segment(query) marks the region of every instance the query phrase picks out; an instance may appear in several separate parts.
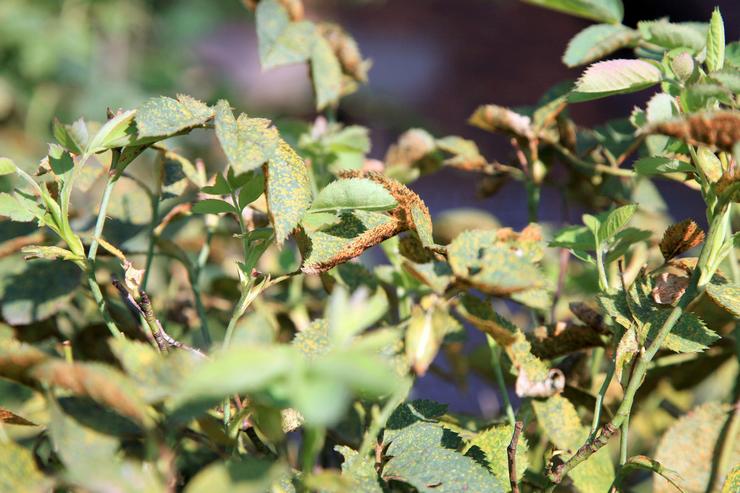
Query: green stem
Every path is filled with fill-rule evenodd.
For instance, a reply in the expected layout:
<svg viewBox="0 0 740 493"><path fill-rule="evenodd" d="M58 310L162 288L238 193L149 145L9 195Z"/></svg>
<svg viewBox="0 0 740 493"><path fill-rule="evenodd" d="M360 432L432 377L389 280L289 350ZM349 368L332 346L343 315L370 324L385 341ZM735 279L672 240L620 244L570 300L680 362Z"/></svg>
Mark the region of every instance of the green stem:
<svg viewBox="0 0 740 493"><path fill-rule="evenodd" d="M151 194L151 200L152 214L149 229L149 239L146 256L143 278L141 284L141 289L146 291L151 268L156 240L155 233L156 228L159 222L159 205L160 201L162 180L161 179L163 157L160 153L159 164L157 168L157 183L155 192Z"/></svg>
<svg viewBox="0 0 740 493"><path fill-rule="evenodd" d="M603 252L601 246L598 244L595 252L596 256L596 264L598 273L599 287L601 291L607 291L609 288L609 284L603 261Z"/></svg>
<svg viewBox="0 0 740 493"><path fill-rule="evenodd" d="M494 339L489 335L487 335L487 340L491 353L491 363L494 373L504 404L505 411L509 422L513 427L516 422L515 414L508 395L508 390L504 378L500 360L500 348Z"/></svg>
<svg viewBox="0 0 740 493"><path fill-rule="evenodd" d="M620 428L620 451L619 464L620 466L625 464L627 460L628 454L628 436L630 416L629 413L625 418Z"/></svg>
<svg viewBox="0 0 740 493"><path fill-rule="evenodd" d="M596 432L601 418L602 407L605 395L613 377L615 369L615 365L610 364L606 375L597 395L593 415L593 419L591 429L591 433L592 439Z"/></svg>
<svg viewBox="0 0 740 493"><path fill-rule="evenodd" d="M100 205L93 236L88 252L87 259L88 267L88 283L99 310L109 331L116 337L122 337L123 335L117 327L109 313L105 299L97 282L95 272L95 261L99 244L99 239L102 235L106 219L106 215L113 189L118 178L118 174L111 174L108 178ZM116 166L112 164L112 169Z"/></svg>
<svg viewBox="0 0 740 493"><path fill-rule="evenodd" d="M212 345L212 340L208 324L206 311L202 301L200 286L200 278L210 253L210 244L213 234L213 228L207 225L207 231L205 241L200 250L196 264L190 273L190 281L197 313L201 323L200 329L205 348L207 349Z"/></svg>
<svg viewBox="0 0 740 493"><path fill-rule="evenodd" d="M534 223L538 222L538 211L540 203L540 186L535 183L531 180L528 180L525 185L527 196L528 217L529 223Z"/></svg>
<svg viewBox="0 0 740 493"><path fill-rule="evenodd" d="M374 416L370 425L364 435L362 443L358 453L359 457L366 458L372 449L376 446L378 435L387 422L393 412L407 397L412 387L412 379L408 378L403 380L397 392L392 395L385 404L380 412Z"/></svg>
<svg viewBox="0 0 740 493"><path fill-rule="evenodd" d="M303 474L306 475L311 473L316 463L316 460L324 444L325 438L325 429L313 426L304 427L303 441L300 454L300 461Z"/></svg>
<svg viewBox="0 0 740 493"><path fill-rule="evenodd" d="M548 477L552 483L559 483L569 471L587 459L607 443L610 438L629 418L636 394L642 383L652 360L675 325L683 314L690 302L703 292L704 286L712 276L711 265L718 248L716 243L722 244L724 240L724 217L725 210L716 210L710 225L710 229L696 266L692 274L686 291L676 304L648 347L637 359L622 401L616 413L609 423L602 428L601 432L590 437L587 441L567 462L556 465L548 471ZM717 234L720 229L723 234Z"/></svg>

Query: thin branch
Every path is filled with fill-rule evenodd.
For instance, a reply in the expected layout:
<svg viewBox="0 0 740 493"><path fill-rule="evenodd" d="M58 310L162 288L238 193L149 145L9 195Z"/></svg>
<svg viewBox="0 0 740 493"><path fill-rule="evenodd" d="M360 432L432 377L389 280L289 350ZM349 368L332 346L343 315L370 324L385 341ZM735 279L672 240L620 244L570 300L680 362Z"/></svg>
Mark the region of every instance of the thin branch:
<svg viewBox="0 0 740 493"><path fill-rule="evenodd" d="M513 436L507 450L509 475L512 493L519 493L519 489L516 468L516 454L519 437L523 429L523 421L517 421L514 426Z"/></svg>
<svg viewBox="0 0 740 493"><path fill-rule="evenodd" d="M140 305L145 315L147 322L152 330L155 339L160 338L165 344L165 348L173 347L187 351L192 353L199 357L204 358L208 357L204 353L199 350L177 340L167 334L159 320L155 316L151 304L151 302L146 292L142 291L140 298Z"/></svg>

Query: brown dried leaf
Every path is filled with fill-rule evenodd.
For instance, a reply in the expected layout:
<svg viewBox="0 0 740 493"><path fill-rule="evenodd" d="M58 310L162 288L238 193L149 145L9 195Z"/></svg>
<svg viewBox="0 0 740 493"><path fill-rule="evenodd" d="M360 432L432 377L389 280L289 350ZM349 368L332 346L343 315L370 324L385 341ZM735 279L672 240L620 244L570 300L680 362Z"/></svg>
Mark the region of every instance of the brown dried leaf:
<svg viewBox="0 0 740 493"><path fill-rule="evenodd" d="M718 111L714 112L697 114L684 119L672 120L658 122L645 128L644 132L648 134L661 134L671 136L685 141L693 145L708 145L731 153L733 145L740 140L740 112L730 111Z"/></svg>
<svg viewBox="0 0 740 493"><path fill-rule="evenodd" d="M37 426L36 424L0 406L0 422L10 424L26 426Z"/></svg>
<svg viewBox="0 0 740 493"><path fill-rule="evenodd" d="M511 134L528 139L532 139L535 137L534 132L531 126L531 119L504 107L489 104L478 107L469 120L470 124L485 130L493 132L499 131Z"/></svg>
<svg viewBox="0 0 740 493"><path fill-rule="evenodd" d="M667 261L691 249L700 244L704 241L705 234L701 228L691 219L687 219L667 228L660 243L660 249L665 260Z"/></svg>
<svg viewBox="0 0 740 493"><path fill-rule="evenodd" d="M689 277L677 275L667 272L663 272L655 280L655 284L651 294L655 302L659 304L672 305L683 295L687 288L689 283Z"/></svg>
<svg viewBox="0 0 740 493"><path fill-rule="evenodd" d="M322 23L318 25L319 33L326 39L340 64L343 72L348 75L357 82L367 82L367 73L370 67L371 62L362 58L360 51L356 42L341 26L331 23ZM290 0L294 2L297 0Z"/></svg>
<svg viewBox="0 0 740 493"><path fill-rule="evenodd" d="M143 426L147 427L152 424L152 420L147 412L147 408L140 396L134 383L121 373L110 366L98 363L70 363L60 360L51 360L37 366L31 371L31 375L43 383L66 389L77 395L86 396L101 404L109 407L124 416L130 417Z"/></svg>

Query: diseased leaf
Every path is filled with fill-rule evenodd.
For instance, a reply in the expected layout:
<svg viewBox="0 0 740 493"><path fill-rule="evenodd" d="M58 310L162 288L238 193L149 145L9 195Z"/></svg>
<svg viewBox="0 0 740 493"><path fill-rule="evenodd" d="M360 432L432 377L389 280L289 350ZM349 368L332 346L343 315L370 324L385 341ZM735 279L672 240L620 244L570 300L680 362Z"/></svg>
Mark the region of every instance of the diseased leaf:
<svg viewBox="0 0 740 493"><path fill-rule="evenodd" d="M567 399L559 395L555 395L545 400L533 400L532 405L539 423L548 439L560 450L564 452L563 460L566 460L576 452L589 436L589 429L582 425L575 408ZM602 493L610 489L615 475L614 469L607 448L602 448L585 461L572 470L569 475L578 490L583 493Z"/></svg>
<svg viewBox="0 0 740 493"><path fill-rule="evenodd" d="M327 353L332 347L328 332L328 322L324 319L316 319L307 328L297 333L292 341L292 345L299 349L306 357L310 359Z"/></svg>
<svg viewBox="0 0 740 493"><path fill-rule="evenodd" d="M716 402L707 402L695 408L689 413L681 417L665 432L658 445L655 454L655 459L665 467L674 471L679 475L675 482L685 491L709 491L709 481L716 474L717 480L713 491L717 491L733 465L740 463L740 441L736 440L729 445L728 470L715 471L716 458L714 451L729 438L724 431L731 416L731 409L729 405ZM674 492L675 488L667 481L659 476L655 476L653 485L656 493Z"/></svg>
<svg viewBox="0 0 740 493"><path fill-rule="evenodd" d="M408 261L404 261L403 266L404 270L416 279L428 286L435 292L439 294L443 294L453 280L452 270L447 262L435 260L430 260L429 262L421 263L412 262Z"/></svg>
<svg viewBox="0 0 740 493"><path fill-rule="evenodd" d="M229 163L235 172L242 173L257 168L270 160L274 155L281 141L277 130L269 120L260 118L250 118L245 114L241 114L235 119L227 101L221 99L215 107L215 129L218 140L228 159ZM206 193L220 194L228 192L222 186Z"/></svg>
<svg viewBox="0 0 740 493"><path fill-rule="evenodd" d="M573 15L597 21L613 24L617 24L621 22L623 17L623 6L621 0L524 0L529 3Z"/></svg>
<svg viewBox="0 0 740 493"><path fill-rule="evenodd" d="M311 212L330 212L344 210L354 210L383 211L395 208L398 204L392 195L381 185L366 178L352 178L350 179L341 179L333 182L319 192L311 207Z"/></svg>
<svg viewBox="0 0 740 493"><path fill-rule="evenodd" d="M351 491L359 493L383 493L375 467L375 462L368 457L361 457L357 452L346 446L337 445L334 450L343 456L344 460L342 464L342 476L351 482Z"/></svg>
<svg viewBox="0 0 740 493"><path fill-rule="evenodd" d="M29 222L40 217L43 217L44 211L40 208L36 202L18 193L9 194L4 192L0 194L0 216L8 217L10 220L18 222Z"/></svg>
<svg viewBox="0 0 740 493"><path fill-rule="evenodd" d="M312 198L311 194L309 172L304 162L286 142L281 141L265 167L266 187L266 194L269 215L275 231L276 242L280 246L299 223L305 212L310 207Z"/></svg>
<svg viewBox="0 0 740 493"><path fill-rule="evenodd" d="M659 69L650 63L640 60L616 59L596 63L589 66L579 79L569 97L570 102L583 102L619 94L624 94L639 91L656 84L661 81L661 73Z"/></svg>
<svg viewBox="0 0 740 493"><path fill-rule="evenodd" d="M736 318L740 318L740 285L736 284L717 284L711 283L707 285L706 291L710 298L721 307Z"/></svg>
<svg viewBox="0 0 740 493"><path fill-rule="evenodd" d="M432 230L433 227L430 215L426 207L421 207L418 205L413 205L411 208L411 217L414 227L421 242L424 247L430 247L434 246L434 242Z"/></svg>
<svg viewBox="0 0 740 493"><path fill-rule="evenodd" d="M505 243L500 242L495 231L479 231L463 231L448 247L449 261L454 273L477 288L487 293L497 295L507 295L524 290L543 286L542 276L529 258L524 254L518 243L513 243L511 247L507 248Z"/></svg>
<svg viewBox="0 0 740 493"><path fill-rule="evenodd" d="M33 455L30 451L11 440L5 440L0 448L0 491L13 492L39 493L49 491L50 483L37 468Z"/></svg>
<svg viewBox="0 0 740 493"><path fill-rule="evenodd" d="M497 425L477 433L468 443L464 452L468 453L472 447L476 447L483 451L489 470L499 480L500 484L505 486L506 491L511 491L509 479L507 448L511 441L514 429L512 425ZM517 478L522 478L528 466L528 443L526 437L520 436L516 451L516 466Z"/></svg>
<svg viewBox="0 0 740 493"><path fill-rule="evenodd" d="M712 14L709 27L707 34L706 47L706 63L707 67L710 72L721 70L724 66L725 50L725 36L723 20L719 8L715 8Z"/></svg>
<svg viewBox="0 0 740 493"><path fill-rule="evenodd" d="M214 116L214 110L204 103L186 95L177 95L177 99L166 97L151 98L138 108L136 115L137 130L139 138L152 137L167 137L188 129L204 124Z"/></svg>
<svg viewBox="0 0 740 493"><path fill-rule="evenodd" d="M256 10L256 20L260 59L263 69L267 69L283 65L306 61L310 56L317 38L314 24L307 21L292 22L288 13L278 0L264 0L259 3Z"/></svg>
<svg viewBox="0 0 740 493"><path fill-rule="evenodd" d="M733 145L740 140L740 112L734 111L716 111L695 114L681 119L675 119L646 126L641 132L647 134L661 134L671 136L685 141L693 145L699 145L703 144L711 147L715 147L731 153Z"/></svg>
<svg viewBox="0 0 740 493"><path fill-rule="evenodd" d="M469 119L470 124L487 131L496 132L503 132L526 138L534 138L534 133L531 124L531 119L527 116L522 115L504 107L491 104L478 107Z"/></svg>
<svg viewBox="0 0 740 493"><path fill-rule="evenodd" d="M432 423L418 422L405 428L399 433L395 435L387 449L386 454L390 459L384 466L381 474L384 479L392 479L408 483L421 493L449 493L463 491L484 491L493 493L506 491L501 482L471 457L466 456L456 450L461 440L449 431Z"/></svg>
<svg viewBox="0 0 740 493"><path fill-rule="evenodd" d="M458 313L477 328L493 337L497 343L504 347L509 345L516 341L516 335L520 330L508 320L500 316L494 311L489 303L469 294L464 294L459 299L460 303L456 305Z"/></svg>
<svg viewBox="0 0 740 493"><path fill-rule="evenodd" d="M383 241L400 232L402 228L395 218L379 212L357 210L353 212L345 212L340 215L339 222L331 222L314 230L304 229L304 234L300 236L298 242L304 258L301 270L306 273L316 273L328 270L359 255L367 249ZM315 214L307 214L308 219Z"/></svg>
<svg viewBox="0 0 740 493"><path fill-rule="evenodd" d="M663 256L666 261L678 256L702 243L705 237L704 231L691 219L687 219L667 228L660 243L660 249Z"/></svg>
<svg viewBox="0 0 740 493"><path fill-rule="evenodd" d="M587 27L570 40L562 61L569 67L573 67L593 62L602 58L618 50L634 44L639 38L639 32L621 25L605 24L600 24Z"/></svg>
<svg viewBox="0 0 740 493"><path fill-rule="evenodd" d="M338 101L342 94L342 68L332 48L326 39L322 36L316 35L311 56L311 71L313 84L316 97L316 107L319 111L330 105L335 105Z"/></svg>
<svg viewBox="0 0 740 493"><path fill-rule="evenodd" d="M727 476L724 483L722 488L721 493L732 493L740 491L740 464L737 464Z"/></svg>

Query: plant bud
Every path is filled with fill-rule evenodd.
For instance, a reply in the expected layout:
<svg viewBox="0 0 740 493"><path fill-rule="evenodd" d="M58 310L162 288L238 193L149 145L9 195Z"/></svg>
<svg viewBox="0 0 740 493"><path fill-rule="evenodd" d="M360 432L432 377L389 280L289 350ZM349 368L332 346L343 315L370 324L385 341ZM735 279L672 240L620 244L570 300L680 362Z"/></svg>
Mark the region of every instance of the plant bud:
<svg viewBox="0 0 740 493"><path fill-rule="evenodd" d="M693 73L694 69L694 61L691 55L687 52L684 52L674 57L671 63L671 68L678 79L682 81L685 81L689 79Z"/></svg>
<svg viewBox="0 0 740 493"><path fill-rule="evenodd" d="M697 164L710 182L715 183L722 177L723 171L721 162L713 152L708 148L704 146L699 146L697 150Z"/></svg>

